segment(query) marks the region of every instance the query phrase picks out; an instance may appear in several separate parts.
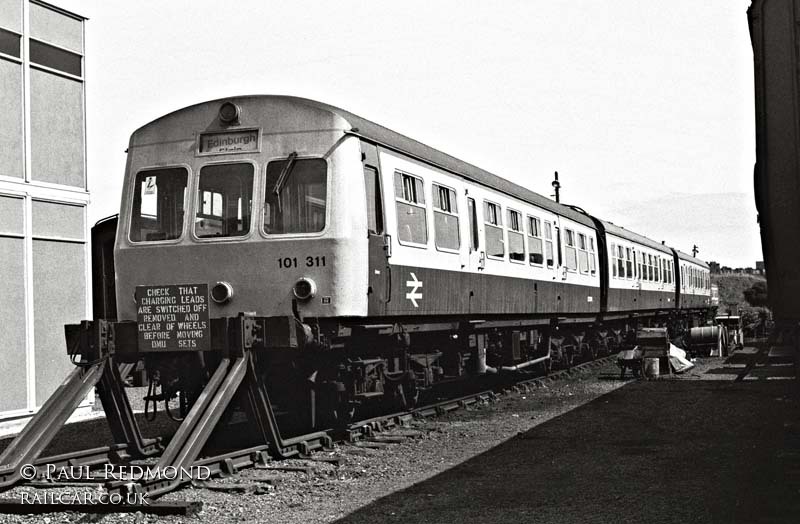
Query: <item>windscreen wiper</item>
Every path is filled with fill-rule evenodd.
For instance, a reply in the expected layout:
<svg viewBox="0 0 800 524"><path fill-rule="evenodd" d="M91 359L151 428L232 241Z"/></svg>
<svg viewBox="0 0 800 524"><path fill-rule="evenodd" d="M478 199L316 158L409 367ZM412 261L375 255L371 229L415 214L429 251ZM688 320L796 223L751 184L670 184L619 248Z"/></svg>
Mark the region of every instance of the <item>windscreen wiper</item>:
<svg viewBox="0 0 800 524"><path fill-rule="evenodd" d="M276 197L279 212L282 210L280 194L286 181L290 175L295 163L297 156L297 152L293 152L288 156L286 164L279 175L272 192Z"/></svg>

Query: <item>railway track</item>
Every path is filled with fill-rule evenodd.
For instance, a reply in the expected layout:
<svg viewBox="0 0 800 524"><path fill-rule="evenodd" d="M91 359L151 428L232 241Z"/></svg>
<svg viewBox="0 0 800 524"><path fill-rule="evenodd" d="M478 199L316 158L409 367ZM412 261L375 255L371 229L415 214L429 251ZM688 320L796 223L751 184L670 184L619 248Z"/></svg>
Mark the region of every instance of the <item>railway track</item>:
<svg viewBox="0 0 800 524"><path fill-rule="evenodd" d="M353 447L380 448L418 437L420 432L408 429L411 421L443 415L462 408L495 400L502 395L524 393L573 375L587 372L613 361L613 355L580 364L542 376L515 374L489 388L450 398L438 400L408 411L392 413L350 423L345 428L325 431L329 439L326 446L316 432L301 448L303 452L291 458L327 462L336 461L314 452L330 448L333 442ZM92 449L43 458L35 463L41 474L45 468L88 467L94 473L91 478L74 481L35 480L22 485L39 489L56 488L80 488L105 486L111 492L118 491L128 484L125 478L113 472L109 475L104 475L106 464L125 462L125 445ZM259 445L198 459L193 467L202 467L205 474L203 480L187 479L175 488L192 483L196 488L229 491L258 490L257 486L244 487L239 484L225 484L212 481L212 478L229 477L249 468L278 471L297 469L291 466L282 467L280 461L273 460L267 445ZM7 498L0 500L0 513L58 512L67 510L91 513L104 513L139 512L162 515L187 515L199 512L202 506L195 501L172 501L148 500L148 504L88 504L78 507L56 503L29 505ZM291 439L303 441L302 435ZM144 467L151 464L136 462ZM97 470L102 465L104 471Z"/></svg>

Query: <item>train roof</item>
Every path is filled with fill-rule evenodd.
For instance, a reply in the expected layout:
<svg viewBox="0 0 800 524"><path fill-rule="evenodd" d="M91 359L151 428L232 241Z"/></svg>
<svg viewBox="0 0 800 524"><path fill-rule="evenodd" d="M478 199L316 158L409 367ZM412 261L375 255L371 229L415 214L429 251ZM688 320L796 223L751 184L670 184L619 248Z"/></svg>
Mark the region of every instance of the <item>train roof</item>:
<svg viewBox="0 0 800 524"><path fill-rule="evenodd" d="M523 187L401 134L335 106L304 98L278 95L249 95L228 97L201 103L170 113L173 114L195 106L230 100L253 99L272 100L309 107L317 110L331 113L347 122L351 128L344 131L431 164L442 169L488 187L515 197L596 230L595 224L590 216L558 203ZM159 119L142 127L141 129L155 123Z"/></svg>
<svg viewBox="0 0 800 524"><path fill-rule="evenodd" d="M670 255L672 255L672 251L670 247L639 234L626 229L606 221L602 221L606 232L622 238Z"/></svg>
<svg viewBox="0 0 800 524"><path fill-rule="evenodd" d="M691 262L700 266L707 269L710 269L710 266L705 262L690 255L679 250L675 249L676 252L681 260Z"/></svg>

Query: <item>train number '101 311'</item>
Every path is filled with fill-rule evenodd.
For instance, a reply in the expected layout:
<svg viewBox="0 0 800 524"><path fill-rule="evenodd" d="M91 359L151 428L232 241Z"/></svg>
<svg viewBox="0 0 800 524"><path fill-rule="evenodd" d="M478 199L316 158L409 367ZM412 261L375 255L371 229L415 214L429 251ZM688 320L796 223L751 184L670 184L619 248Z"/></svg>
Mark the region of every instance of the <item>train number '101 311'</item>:
<svg viewBox="0 0 800 524"><path fill-rule="evenodd" d="M284 257L278 259L278 265L280 269L295 268L303 264L307 267L326 267L326 256L307 256L303 259L301 256L298 263L298 257Z"/></svg>

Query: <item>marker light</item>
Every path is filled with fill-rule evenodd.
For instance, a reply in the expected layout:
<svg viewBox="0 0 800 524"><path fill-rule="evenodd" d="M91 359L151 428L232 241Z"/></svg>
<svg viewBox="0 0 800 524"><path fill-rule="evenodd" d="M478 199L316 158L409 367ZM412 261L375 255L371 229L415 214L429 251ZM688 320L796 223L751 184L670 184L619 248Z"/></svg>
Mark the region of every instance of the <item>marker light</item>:
<svg viewBox="0 0 800 524"><path fill-rule="evenodd" d="M317 289L315 282L312 279L303 277L296 282L293 288L293 293L296 298L303 301L309 300L315 296Z"/></svg>
<svg viewBox="0 0 800 524"><path fill-rule="evenodd" d="M221 122L228 124L232 124L238 122L240 115L241 111L240 107L236 104L229 101L222 104L219 111L219 118Z"/></svg>
<svg viewBox="0 0 800 524"><path fill-rule="evenodd" d="M227 302L232 298L233 294L233 288L229 283L225 282L217 282L212 288L210 294L213 301L219 304L223 304Z"/></svg>

